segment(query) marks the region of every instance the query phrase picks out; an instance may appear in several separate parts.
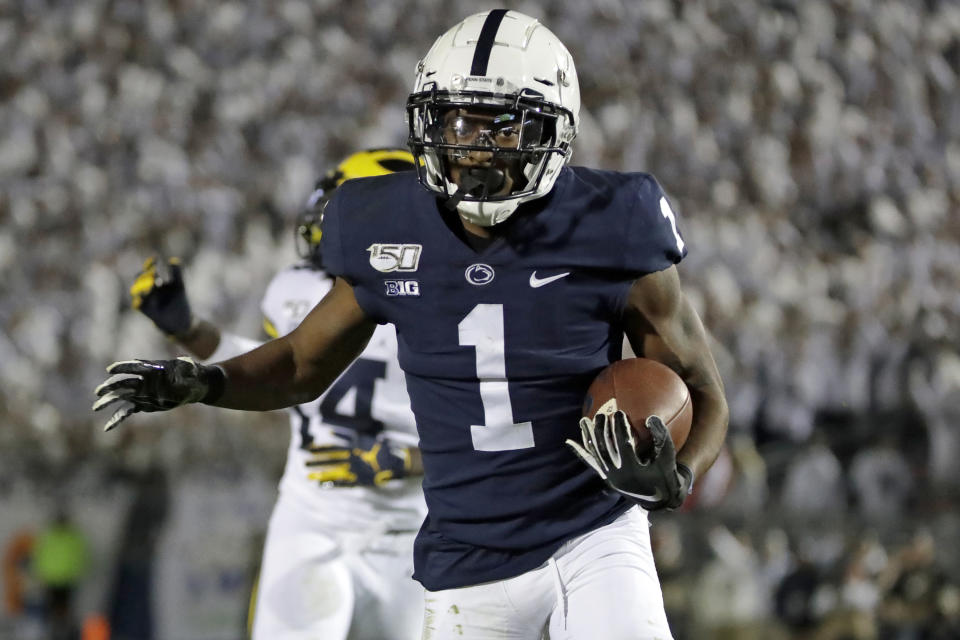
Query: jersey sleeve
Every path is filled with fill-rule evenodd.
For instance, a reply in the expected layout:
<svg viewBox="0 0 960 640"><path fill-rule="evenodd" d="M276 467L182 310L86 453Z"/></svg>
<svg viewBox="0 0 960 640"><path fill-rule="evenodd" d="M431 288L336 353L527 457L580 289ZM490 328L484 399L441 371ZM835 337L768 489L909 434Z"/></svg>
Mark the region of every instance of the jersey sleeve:
<svg viewBox="0 0 960 640"><path fill-rule="evenodd" d="M322 220L321 252L325 269L331 277L341 277L353 285L355 280L347 273L347 266L344 259L341 218L344 209L342 189L337 189L324 208Z"/></svg>
<svg viewBox="0 0 960 640"><path fill-rule="evenodd" d="M280 271L271 280L259 305L263 316L263 325L264 333L271 338L276 338L287 334L295 329L332 287L332 281L324 271L315 268L307 262L301 262Z"/></svg>
<svg viewBox="0 0 960 640"><path fill-rule="evenodd" d="M627 224L627 241L625 262L629 270L639 275L661 271L681 261L687 252L685 243L679 230L676 215L668 199L656 179L648 174L639 174L635 203Z"/></svg>
<svg viewBox="0 0 960 640"><path fill-rule="evenodd" d="M369 236L369 227L376 224L376 219L363 214L372 210L369 201L351 189L351 183L366 182L367 179L350 181L337 188L324 210L321 249L325 269L330 276L342 278L352 286L355 299L368 318L380 324L385 323L380 304L373 288L377 286L376 276L372 275L368 258Z"/></svg>

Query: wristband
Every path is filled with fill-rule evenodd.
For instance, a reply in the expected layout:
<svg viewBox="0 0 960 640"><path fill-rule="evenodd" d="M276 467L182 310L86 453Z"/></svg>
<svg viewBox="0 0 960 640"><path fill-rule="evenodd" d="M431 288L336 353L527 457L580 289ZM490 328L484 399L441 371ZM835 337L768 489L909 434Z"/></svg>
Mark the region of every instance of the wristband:
<svg viewBox="0 0 960 640"><path fill-rule="evenodd" d="M164 334L167 339L177 344L182 344L183 342L190 341L195 335L199 327L199 320L195 317L191 315L190 321L188 327L184 331L171 333L164 331Z"/></svg>
<svg viewBox="0 0 960 640"><path fill-rule="evenodd" d="M199 401L204 404L212 404L218 400L222 395L225 389L226 381L226 373L224 369L218 365L213 365L209 366L203 366L203 377L204 381L207 385L207 392Z"/></svg>

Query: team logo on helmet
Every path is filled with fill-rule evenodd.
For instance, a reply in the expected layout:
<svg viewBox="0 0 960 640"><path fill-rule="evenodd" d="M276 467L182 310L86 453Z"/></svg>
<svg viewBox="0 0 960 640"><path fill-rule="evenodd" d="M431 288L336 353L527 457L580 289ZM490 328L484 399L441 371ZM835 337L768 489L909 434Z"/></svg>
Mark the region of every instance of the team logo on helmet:
<svg viewBox="0 0 960 640"><path fill-rule="evenodd" d="M471 284L480 286L485 285L493 281L495 274L493 268L486 264L478 263L469 266L465 271L466 280Z"/></svg>

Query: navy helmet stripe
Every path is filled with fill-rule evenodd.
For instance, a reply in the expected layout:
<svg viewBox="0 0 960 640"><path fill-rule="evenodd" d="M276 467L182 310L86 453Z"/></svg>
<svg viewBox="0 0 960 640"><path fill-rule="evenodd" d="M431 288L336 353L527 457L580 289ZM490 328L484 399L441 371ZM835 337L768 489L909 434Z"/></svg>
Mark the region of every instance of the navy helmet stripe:
<svg viewBox="0 0 960 640"><path fill-rule="evenodd" d="M486 75L490 56L497 32L504 17L507 12L507 9L498 9L490 11L481 30L472 62L470 73L471 76L482 76Z"/></svg>

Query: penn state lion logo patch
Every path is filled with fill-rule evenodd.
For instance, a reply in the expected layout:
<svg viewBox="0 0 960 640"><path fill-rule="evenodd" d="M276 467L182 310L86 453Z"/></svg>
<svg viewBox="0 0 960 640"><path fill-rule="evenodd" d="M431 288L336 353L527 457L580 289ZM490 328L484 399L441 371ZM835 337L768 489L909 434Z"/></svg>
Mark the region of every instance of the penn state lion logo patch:
<svg viewBox="0 0 960 640"><path fill-rule="evenodd" d="M486 264L478 263L468 267L465 272L465 279L471 284L479 286L485 285L493 281L495 274L493 268Z"/></svg>

